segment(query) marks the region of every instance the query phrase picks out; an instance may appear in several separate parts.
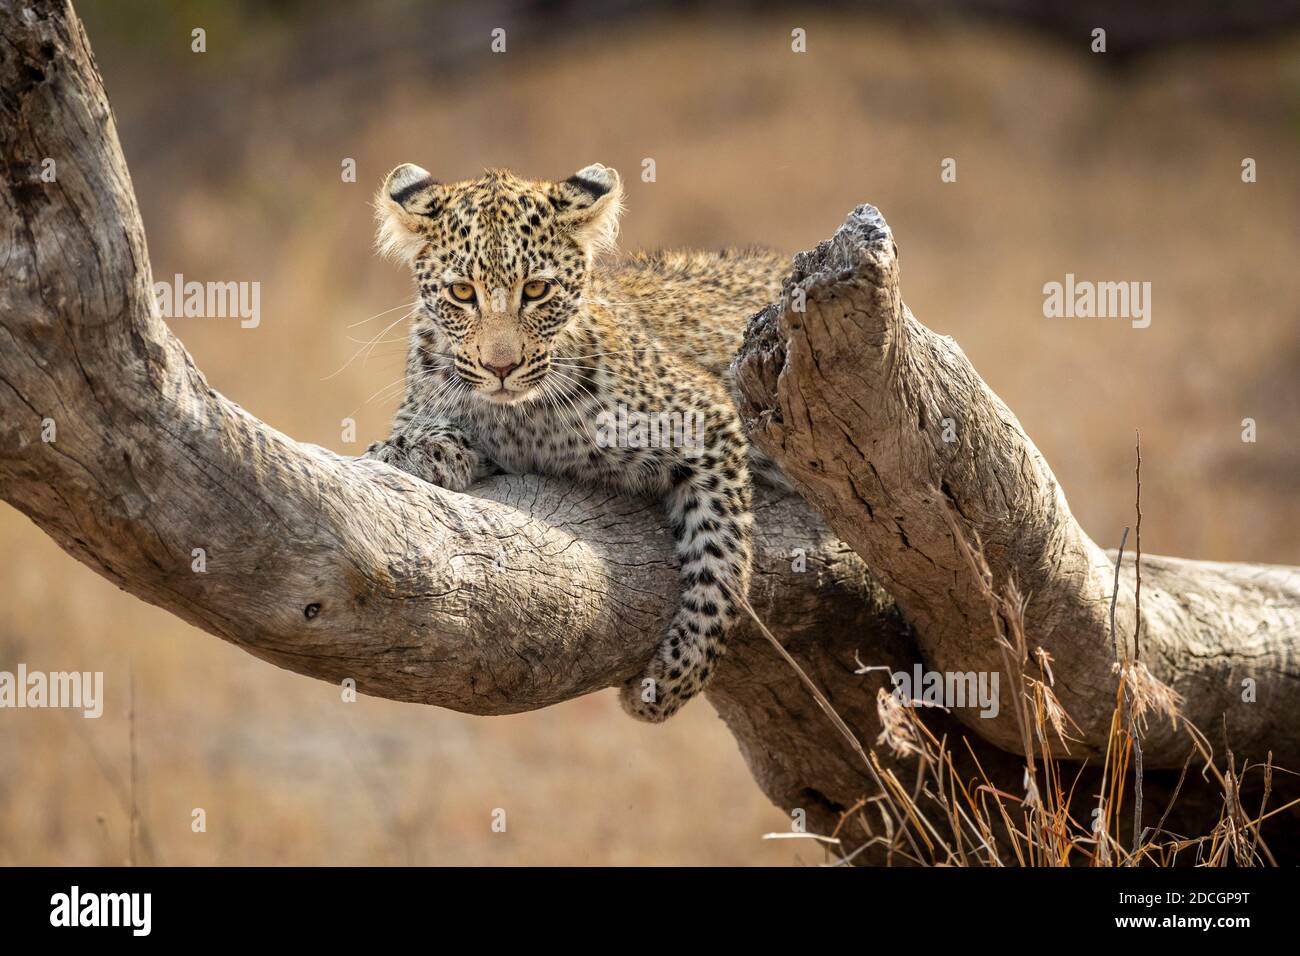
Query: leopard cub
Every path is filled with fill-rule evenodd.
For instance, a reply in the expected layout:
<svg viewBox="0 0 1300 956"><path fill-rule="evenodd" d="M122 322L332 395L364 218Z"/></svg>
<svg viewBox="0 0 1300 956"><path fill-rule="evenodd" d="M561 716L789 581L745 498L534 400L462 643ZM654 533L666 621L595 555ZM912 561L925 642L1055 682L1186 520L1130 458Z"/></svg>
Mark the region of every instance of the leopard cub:
<svg viewBox="0 0 1300 956"><path fill-rule="evenodd" d="M419 296L410 336L405 394L389 437L366 453L440 486L459 491L496 470L549 474L661 499L675 538L681 585L680 605L644 673L624 686L620 699L628 713L648 721L664 721L707 684L748 590L751 560L751 465L771 469L752 456L730 394L730 366L748 316L777 297L785 265L780 256L762 251L655 253L610 261L624 194L617 172L597 163L561 181L532 181L496 169L475 180L444 184L409 163L390 173L377 196L379 248L413 268Z"/></svg>

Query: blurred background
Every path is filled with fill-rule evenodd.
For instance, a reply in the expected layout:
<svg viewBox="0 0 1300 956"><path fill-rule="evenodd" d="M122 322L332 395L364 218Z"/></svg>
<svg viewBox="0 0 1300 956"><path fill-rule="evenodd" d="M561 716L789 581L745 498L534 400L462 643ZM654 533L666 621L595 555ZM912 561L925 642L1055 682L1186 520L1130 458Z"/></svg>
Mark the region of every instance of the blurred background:
<svg viewBox="0 0 1300 956"><path fill-rule="evenodd" d="M829 236L857 202L878 204L900 242L904 296L921 321L956 339L1045 453L1085 529L1107 547L1134 521L1134 432L1142 432L1143 550L1209 559L1300 564L1300 304L1295 273L1300 257L1300 50L1293 3L1120 4L901 2L802 10L777 4L190 2L77 3L104 77L146 225L155 278L261 282L261 325L247 330L231 319L170 319L214 387L288 434L353 455L386 433L402 371L408 274L373 257L370 197L390 167L410 160L449 180L501 165L533 177L563 178L593 161L618 167L628 187L624 247L768 245L792 254ZM824 859L811 845L760 839L790 824L755 788L729 734L703 700L661 728L623 717L611 691L521 717L482 718L370 699L344 705L335 687L276 670L119 591L64 554L14 510L0 506L0 670L105 670L106 714L96 721L53 710L0 711L0 864L69 864L800 864ZM1043 318L1043 283L1079 279L1152 283L1152 325L1139 331L1124 320ZM1090 53L1093 27L1107 28L1107 53ZM204 808L208 832L191 832L192 809ZM1242 183L1243 159L1256 160L1258 182ZM957 181L940 181L944 159L956 159ZM191 52L193 29L206 31L206 53ZM1256 421L1257 442L1242 442L1243 418ZM356 443L343 441L342 419L357 421ZM806 53L791 51L794 29L806 31ZM495 809L506 810L507 832L492 832ZM496 28L505 30L505 53L490 50ZM342 179L344 160L355 159L356 183Z"/></svg>

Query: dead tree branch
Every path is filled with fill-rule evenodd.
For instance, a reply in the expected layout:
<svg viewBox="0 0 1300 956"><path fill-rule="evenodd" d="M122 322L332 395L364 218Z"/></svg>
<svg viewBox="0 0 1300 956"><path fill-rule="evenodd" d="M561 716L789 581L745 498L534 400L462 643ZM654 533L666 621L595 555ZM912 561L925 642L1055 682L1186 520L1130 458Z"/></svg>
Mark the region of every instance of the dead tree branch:
<svg viewBox="0 0 1300 956"><path fill-rule="evenodd" d="M897 247L881 214L872 206L859 206L831 240L798 257L780 302L753 319L736 365L753 439L776 460L835 531L864 559L914 627L925 662L937 671L1002 671L1002 660L984 588L954 540L954 527L981 543L998 591L1012 580L1027 597L1026 632L1032 644L1051 654L1060 701L1085 733L1076 757L1099 753L1105 745L1118 685L1108 625L1114 561L1078 527L1053 472L1012 413L985 384L955 342L922 326L900 299ZM1184 715L1209 733L1226 727L1235 750L1261 760L1272 747L1279 763L1300 767L1300 737L1291 702L1300 676L1300 569L1263 565L1216 563L1143 555L1141 661L1185 699ZM1003 674L1001 713L990 720L959 712L979 736L1011 750L1021 743L1008 694L1019 691ZM1148 766L1180 767L1188 750L1181 731L1154 719L1142 750ZM1119 569L1118 628L1132 654L1135 617L1134 563Z"/></svg>

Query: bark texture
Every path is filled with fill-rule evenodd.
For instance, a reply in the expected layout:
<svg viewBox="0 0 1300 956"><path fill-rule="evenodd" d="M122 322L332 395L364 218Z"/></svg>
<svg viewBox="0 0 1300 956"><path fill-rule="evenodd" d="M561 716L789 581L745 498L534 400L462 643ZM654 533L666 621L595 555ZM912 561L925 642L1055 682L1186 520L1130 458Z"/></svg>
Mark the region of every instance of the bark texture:
<svg viewBox="0 0 1300 956"><path fill-rule="evenodd" d="M1014 580L1028 599L1024 622L1031 645L1050 652L1058 696L1083 733L1075 756L1097 755L1104 749L1116 698L1115 652L1109 628L1115 562L1077 525L1051 469L1012 413L985 384L957 344L923 326L900 299L897 247L881 214L872 206L858 206L831 240L798 257L782 299L752 320L736 368L752 439L776 460L835 531L863 557L914 627L924 660L936 671L1003 671L991 610L975 571L958 546L954 531L982 544L997 589ZM1140 650L1135 650L1135 562L1131 551L1119 572L1117 635L1159 679L1182 695L1187 718L1249 756L1262 760L1270 747L1281 764L1300 767L1300 742L1292 705L1300 672L1300 571L1290 567L1202 562L1146 555L1142 559ZM971 709L957 711L981 737L1010 750L1021 746L1011 701L1015 683L1002 674L1002 706L997 718L978 719ZM1182 731L1157 721L1144 744L1148 767L1180 767L1188 752ZM1246 679L1254 682L1255 701L1243 701Z"/></svg>

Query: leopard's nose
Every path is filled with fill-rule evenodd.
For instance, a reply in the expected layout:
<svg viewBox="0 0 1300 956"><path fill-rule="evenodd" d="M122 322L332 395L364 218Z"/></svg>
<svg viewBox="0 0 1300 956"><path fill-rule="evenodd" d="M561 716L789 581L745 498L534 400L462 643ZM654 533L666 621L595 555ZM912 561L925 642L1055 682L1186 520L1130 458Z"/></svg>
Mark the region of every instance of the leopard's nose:
<svg viewBox="0 0 1300 956"><path fill-rule="evenodd" d="M503 382L511 372L520 367L521 363L517 362L506 365L493 365L480 360L480 365L497 376Z"/></svg>

